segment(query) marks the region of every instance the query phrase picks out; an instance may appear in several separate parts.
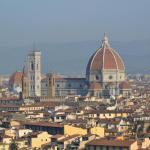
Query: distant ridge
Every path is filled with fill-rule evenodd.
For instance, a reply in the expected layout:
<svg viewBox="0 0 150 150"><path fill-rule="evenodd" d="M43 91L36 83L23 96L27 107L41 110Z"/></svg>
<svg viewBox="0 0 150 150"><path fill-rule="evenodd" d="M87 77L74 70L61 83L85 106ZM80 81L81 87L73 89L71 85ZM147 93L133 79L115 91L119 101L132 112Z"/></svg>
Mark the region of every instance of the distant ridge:
<svg viewBox="0 0 150 150"><path fill-rule="evenodd" d="M58 72L64 74L73 74L71 75L79 74L84 75L85 73L87 63L89 58L96 49L101 45L99 41L94 41L90 40L92 41L75 42L65 43L40 43L36 44L36 47L42 51L42 69L43 73L52 72ZM111 45L112 48L116 49L123 58L125 62L127 73L150 73L150 40L143 40L143 41L121 42L114 41L110 41ZM0 74L9 74L17 70L21 70L22 68L28 52L28 51L33 47L29 45L25 46L0 46Z"/></svg>

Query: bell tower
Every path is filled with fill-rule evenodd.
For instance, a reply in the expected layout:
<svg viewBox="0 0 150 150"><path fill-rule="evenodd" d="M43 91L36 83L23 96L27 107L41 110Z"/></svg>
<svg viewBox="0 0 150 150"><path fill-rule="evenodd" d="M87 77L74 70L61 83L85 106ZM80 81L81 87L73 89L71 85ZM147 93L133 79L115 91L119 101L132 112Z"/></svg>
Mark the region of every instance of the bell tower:
<svg viewBox="0 0 150 150"><path fill-rule="evenodd" d="M29 96L32 97L37 96L41 96L41 52L39 51L33 51L29 53L28 56L27 65L28 71L29 87Z"/></svg>

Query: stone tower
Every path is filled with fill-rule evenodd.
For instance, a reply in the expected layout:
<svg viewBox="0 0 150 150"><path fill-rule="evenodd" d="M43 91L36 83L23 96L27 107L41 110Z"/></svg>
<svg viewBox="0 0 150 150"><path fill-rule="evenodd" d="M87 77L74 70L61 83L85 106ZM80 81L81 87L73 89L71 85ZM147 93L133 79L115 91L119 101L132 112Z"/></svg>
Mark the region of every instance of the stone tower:
<svg viewBox="0 0 150 150"><path fill-rule="evenodd" d="M27 63L27 72L29 83L29 97L41 96L41 52L39 51L33 51L28 54Z"/></svg>
<svg viewBox="0 0 150 150"><path fill-rule="evenodd" d="M22 98L26 98L29 97L29 82L27 74L26 66L25 65L23 69L22 82Z"/></svg>
<svg viewBox="0 0 150 150"><path fill-rule="evenodd" d="M50 98L54 98L55 96L55 74L51 73L47 74L47 78L46 76L47 82L47 97Z"/></svg>

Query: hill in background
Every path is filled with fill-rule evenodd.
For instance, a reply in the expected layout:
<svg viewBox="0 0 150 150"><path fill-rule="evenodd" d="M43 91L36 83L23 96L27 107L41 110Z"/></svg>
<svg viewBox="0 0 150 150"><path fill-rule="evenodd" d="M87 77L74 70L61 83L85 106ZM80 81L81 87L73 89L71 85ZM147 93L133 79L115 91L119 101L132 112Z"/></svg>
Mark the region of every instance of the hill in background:
<svg viewBox="0 0 150 150"><path fill-rule="evenodd" d="M42 53L42 71L43 73L52 72L58 72L64 74L70 74L74 75L79 74L85 74L86 66L90 57L95 50L100 47L101 43L100 41L85 41L83 42L61 43L40 43L36 44L36 48L40 49ZM110 43L111 47L118 51L124 60L127 72L128 73L150 73L150 40L146 40L148 41L139 41L125 42L121 42L111 41ZM27 46L0 46L0 66L1 70L0 74L9 74L17 70L21 70L23 66L25 60L30 48L32 48L33 47L29 45Z"/></svg>

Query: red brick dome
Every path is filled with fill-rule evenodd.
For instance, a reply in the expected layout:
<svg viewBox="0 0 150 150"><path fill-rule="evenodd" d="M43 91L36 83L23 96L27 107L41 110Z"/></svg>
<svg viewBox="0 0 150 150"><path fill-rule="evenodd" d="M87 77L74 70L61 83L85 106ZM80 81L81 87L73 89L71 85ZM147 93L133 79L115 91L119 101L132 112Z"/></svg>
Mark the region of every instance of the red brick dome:
<svg viewBox="0 0 150 150"><path fill-rule="evenodd" d="M86 73L89 73L91 71L110 70L117 70L124 71L125 69L124 63L122 59L118 53L109 46L108 39L105 34L102 44L101 48L98 49L91 57L89 61L87 66Z"/></svg>
<svg viewBox="0 0 150 150"><path fill-rule="evenodd" d="M17 71L11 75L9 80L9 84L17 83L15 84L17 84L22 82L22 78L23 74L22 72Z"/></svg>

